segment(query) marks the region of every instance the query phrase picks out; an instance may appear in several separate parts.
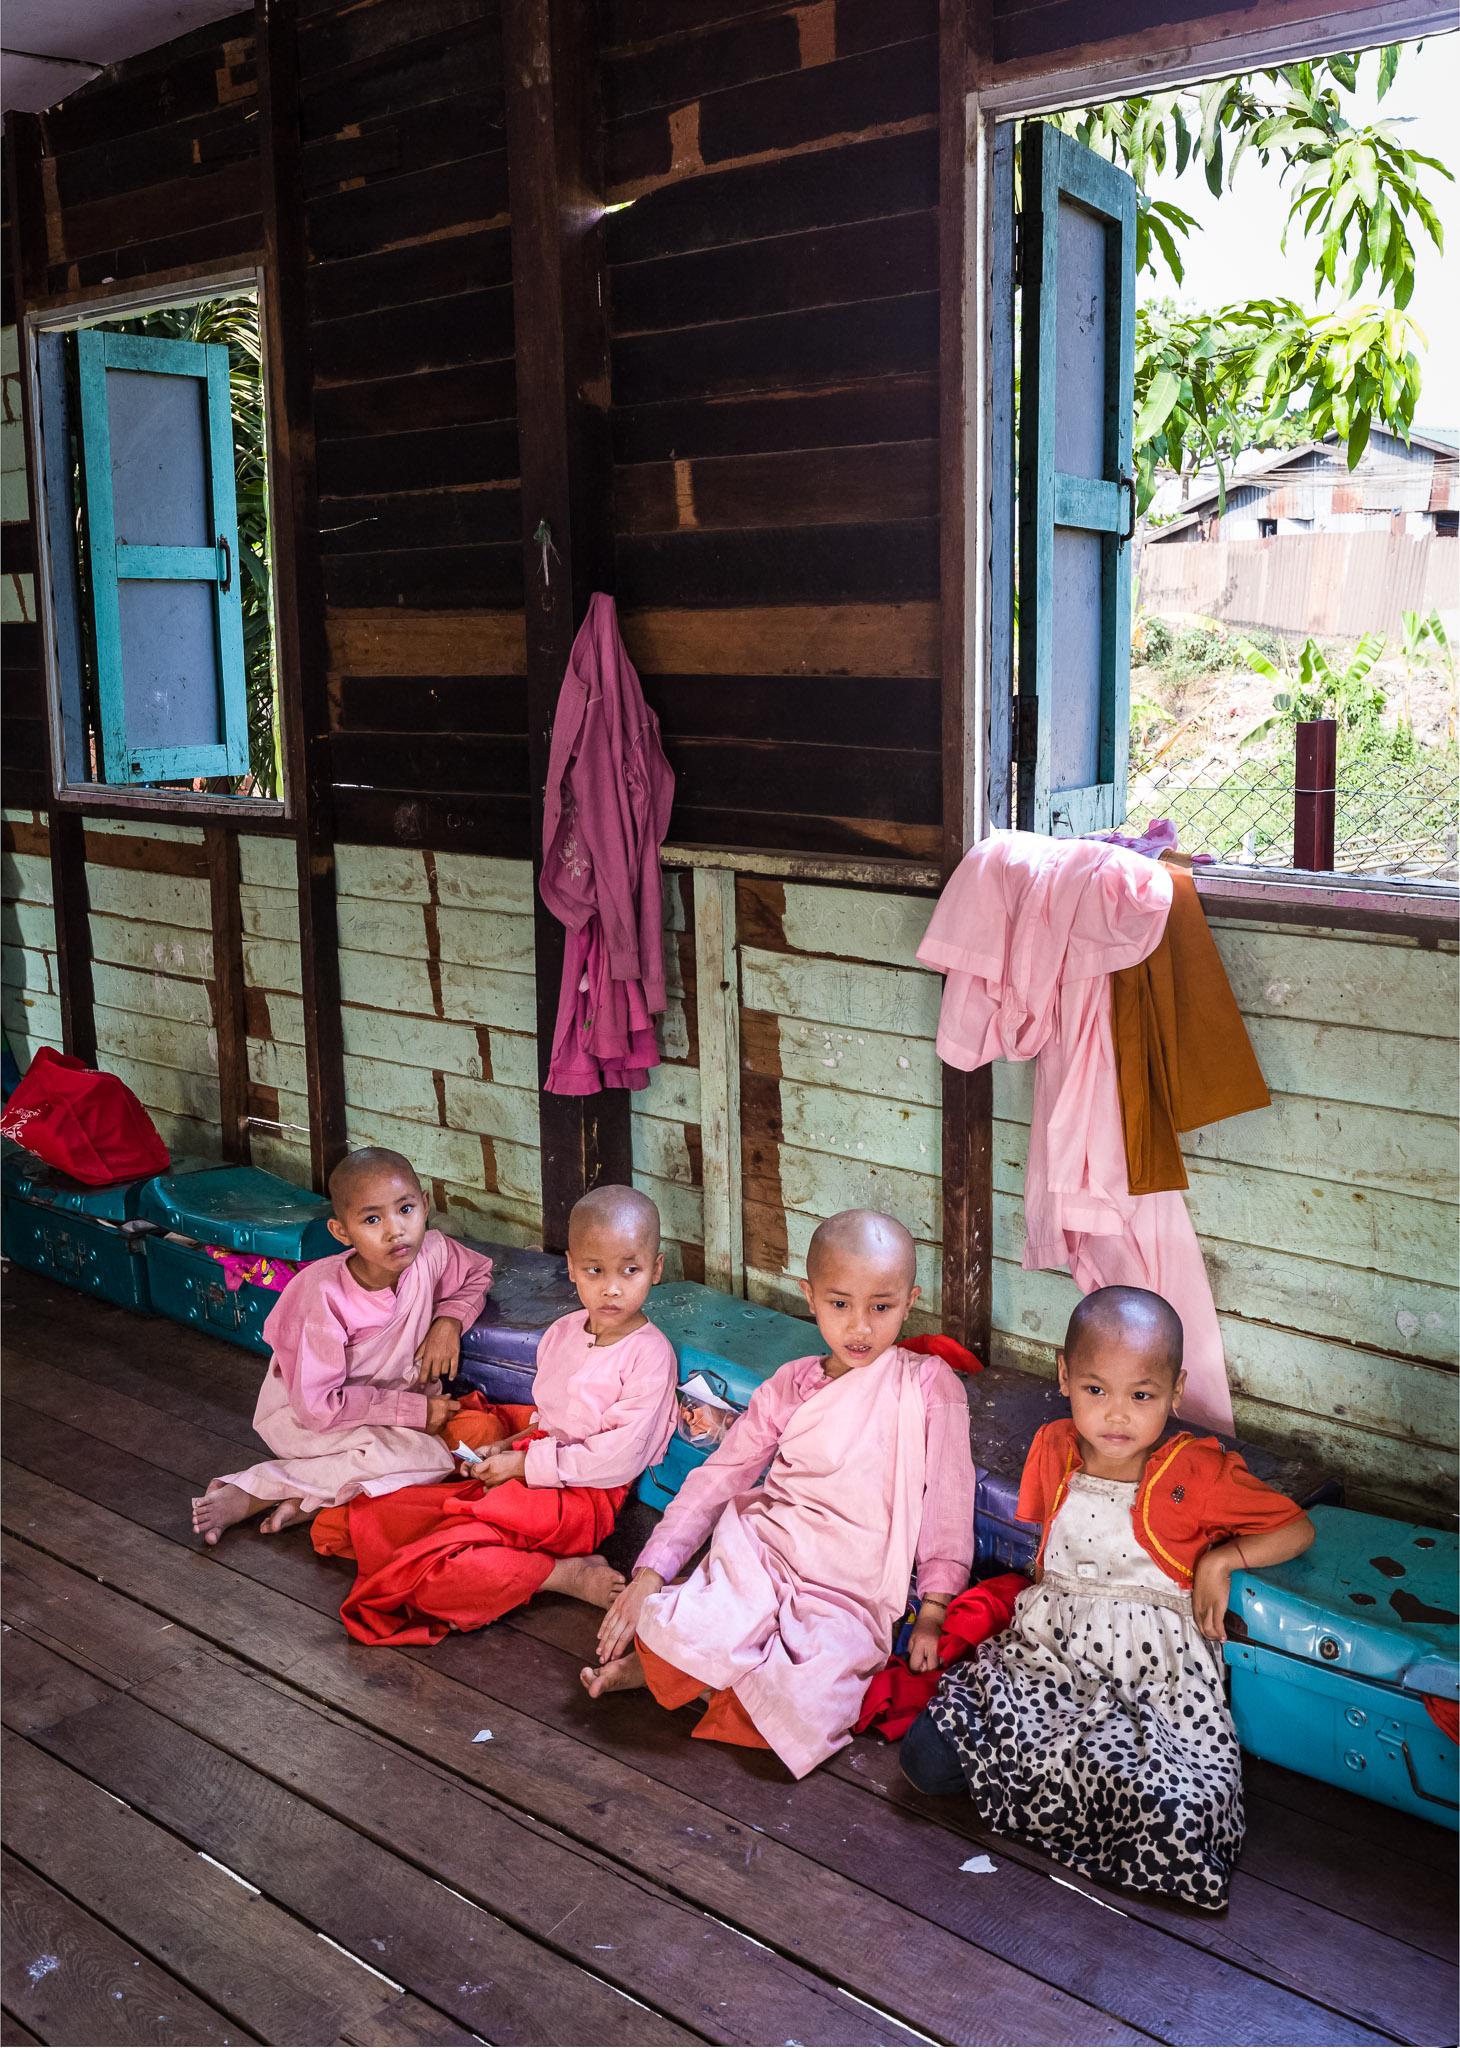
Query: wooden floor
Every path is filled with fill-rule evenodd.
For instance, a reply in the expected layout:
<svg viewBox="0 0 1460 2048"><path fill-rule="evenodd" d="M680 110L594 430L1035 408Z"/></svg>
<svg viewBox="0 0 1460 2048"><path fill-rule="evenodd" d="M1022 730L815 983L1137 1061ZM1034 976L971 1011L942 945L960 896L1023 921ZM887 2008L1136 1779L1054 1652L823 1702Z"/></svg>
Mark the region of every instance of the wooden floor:
<svg viewBox="0 0 1460 2048"><path fill-rule="evenodd" d="M1248 1841L1228 1912L1215 1918L1071 1881L1034 1850L979 1833L966 1800L928 1801L904 1787L889 1747L864 1739L798 1786L770 1757L690 1741L693 1711L670 1717L641 1695L592 1705L575 1677L595 1624L587 1610L548 1596L507 1624L419 1653L349 1644L336 1618L349 1570L315 1556L304 1533L234 1532L206 1556L188 1528L189 1494L248 1458L259 1361L221 1342L115 1310L12 1270L5 1279L4 2042L799 2043L1448 2043L1456 2038L1455 1836L1261 1764L1249 1768ZM992 1852L992 1874L960 1871L976 1844Z"/></svg>

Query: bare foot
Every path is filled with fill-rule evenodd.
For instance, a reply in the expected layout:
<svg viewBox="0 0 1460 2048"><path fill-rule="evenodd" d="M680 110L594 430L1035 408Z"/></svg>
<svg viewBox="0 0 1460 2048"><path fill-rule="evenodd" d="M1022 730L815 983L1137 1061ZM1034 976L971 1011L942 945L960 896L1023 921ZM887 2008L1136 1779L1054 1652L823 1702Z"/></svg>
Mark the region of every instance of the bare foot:
<svg viewBox="0 0 1460 2048"><path fill-rule="evenodd" d="M312 1517L303 1510L300 1500L287 1500L279 1503L261 1524L262 1532L268 1534L280 1533L284 1529L297 1523L309 1521Z"/></svg>
<svg viewBox="0 0 1460 2048"><path fill-rule="evenodd" d="M216 1545L225 1530L262 1509L267 1504L255 1499L237 1486L221 1479L215 1479L209 1483L204 1496L192 1499L192 1519L194 1532L203 1535L208 1545Z"/></svg>
<svg viewBox="0 0 1460 2048"><path fill-rule="evenodd" d="M540 1590L562 1593L598 1608L607 1609L623 1589L625 1582L623 1575L609 1566L603 1556L596 1554L559 1559Z"/></svg>
<svg viewBox="0 0 1460 2048"><path fill-rule="evenodd" d="M601 1666L584 1666L580 1673L580 1680L591 1697L597 1698L611 1692L644 1688L647 1683L639 1654L636 1650Z"/></svg>

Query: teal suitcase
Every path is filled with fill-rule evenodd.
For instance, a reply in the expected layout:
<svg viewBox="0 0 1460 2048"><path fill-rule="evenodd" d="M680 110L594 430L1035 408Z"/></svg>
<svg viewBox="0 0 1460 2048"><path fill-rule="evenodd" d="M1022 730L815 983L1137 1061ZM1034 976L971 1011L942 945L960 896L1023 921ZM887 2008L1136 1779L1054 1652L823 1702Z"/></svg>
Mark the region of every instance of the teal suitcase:
<svg viewBox="0 0 1460 2048"><path fill-rule="evenodd" d="M342 1249L326 1226L331 1210L328 1200L255 1167L219 1167L182 1177L174 1173L151 1179L141 1191L141 1215L156 1227L145 1243L153 1310L268 1356L263 1325L279 1298L278 1292L246 1282L235 1290L227 1287L222 1267L203 1247L305 1263Z"/></svg>
<svg viewBox="0 0 1460 2048"><path fill-rule="evenodd" d="M814 1323L754 1305L691 1282L669 1282L652 1290L644 1311L672 1342L679 1359L678 1422L664 1457L642 1476L637 1497L649 1507L663 1510L676 1495L685 1478L716 1448L758 1387L784 1363L822 1351L822 1343Z"/></svg>
<svg viewBox="0 0 1460 2048"><path fill-rule="evenodd" d="M1334 1507L1310 1509L1317 1535L1307 1554L1281 1567L1233 1574L1226 1660L1231 1672L1231 1705L1239 1741L1251 1754L1454 1829L1460 1817L1457 1746L1430 1717L1425 1698L1454 1702L1460 1694L1460 1565L1455 1534Z"/></svg>
<svg viewBox="0 0 1460 2048"><path fill-rule="evenodd" d="M18 1265L143 1315L152 1312L144 1240L151 1226L140 1219L140 1204L146 1176L98 1188L81 1183L6 1140L0 1162L0 1250ZM173 1173L189 1173L192 1163L179 1160Z"/></svg>

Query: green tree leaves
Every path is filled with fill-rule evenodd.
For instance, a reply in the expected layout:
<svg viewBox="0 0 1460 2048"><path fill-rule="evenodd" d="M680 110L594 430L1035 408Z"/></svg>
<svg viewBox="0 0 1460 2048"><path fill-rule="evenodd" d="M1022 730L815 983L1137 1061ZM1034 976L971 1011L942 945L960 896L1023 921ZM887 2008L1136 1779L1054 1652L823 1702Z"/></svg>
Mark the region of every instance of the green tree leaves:
<svg viewBox="0 0 1460 2048"><path fill-rule="evenodd" d="M1289 198L1283 240L1295 229L1315 241L1314 299L1329 291L1347 302L1334 312L1307 312L1293 300L1259 300L1181 314L1168 302L1141 306L1137 321L1135 442L1142 510L1149 504L1161 467L1181 474L1208 461L1216 466L1221 497L1230 465L1245 447L1340 436L1351 468L1361 459L1375 420L1407 437L1422 383L1415 345L1426 338L1404 315L1414 286L1416 234L1443 248L1443 228L1421 183L1425 175L1452 176L1438 160L1405 148L1392 120L1353 125L1343 113L1343 97L1358 88L1359 56L1339 53L1322 60L1061 116L1064 129L1129 168L1138 186L1137 268L1148 277L1164 268L1178 285L1184 280L1182 244L1198 224L1183 208L1148 193L1149 180L1170 168L1179 176L1199 165L1214 196L1230 192L1244 155L1279 162ZM1378 93L1382 100L1396 76L1401 50L1393 45L1379 52ZM1354 304L1366 283L1379 303Z"/></svg>

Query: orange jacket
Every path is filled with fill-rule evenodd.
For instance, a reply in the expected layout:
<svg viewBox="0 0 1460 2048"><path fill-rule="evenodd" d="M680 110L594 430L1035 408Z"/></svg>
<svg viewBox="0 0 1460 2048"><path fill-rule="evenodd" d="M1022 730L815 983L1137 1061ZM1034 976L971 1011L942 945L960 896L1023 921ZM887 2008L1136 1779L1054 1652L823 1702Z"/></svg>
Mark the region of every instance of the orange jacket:
<svg viewBox="0 0 1460 2048"><path fill-rule="evenodd" d="M1191 1585L1199 1558L1217 1542L1283 1527L1304 1513L1298 1505L1254 1477L1236 1452L1224 1452L1215 1437L1196 1438L1186 1433L1157 1445L1150 1455L1132 1507L1133 1533L1144 1550L1179 1586ZM1044 1525L1037 1562L1042 1561L1050 1527L1066 1495L1071 1475L1084 1466L1073 1421L1066 1417L1043 1426L1035 1436L1024 1468L1017 1507L1018 1518Z"/></svg>

